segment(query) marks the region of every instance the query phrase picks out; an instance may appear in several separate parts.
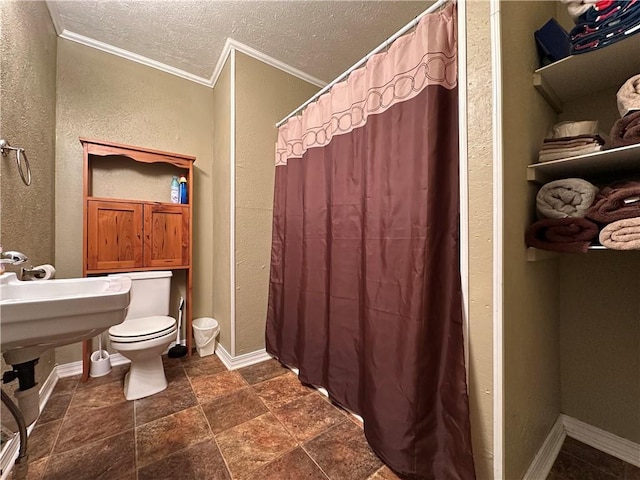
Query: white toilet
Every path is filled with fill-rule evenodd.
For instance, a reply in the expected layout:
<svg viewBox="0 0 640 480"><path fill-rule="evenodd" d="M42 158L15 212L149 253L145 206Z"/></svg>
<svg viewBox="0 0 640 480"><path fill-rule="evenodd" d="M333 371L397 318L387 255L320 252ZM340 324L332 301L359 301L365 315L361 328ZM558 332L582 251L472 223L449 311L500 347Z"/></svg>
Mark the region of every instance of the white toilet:
<svg viewBox="0 0 640 480"><path fill-rule="evenodd" d="M124 387L124 394L127 400L135 400L155 394L164 390L167 386L161 355L176 337L176 320L168 315L170 288L172 271L148 271L118 274L114 276L126 276L131 278L130 304L124 322L109 329L109 337L113 348L131 361L130 369L125 378Z"/></svg>

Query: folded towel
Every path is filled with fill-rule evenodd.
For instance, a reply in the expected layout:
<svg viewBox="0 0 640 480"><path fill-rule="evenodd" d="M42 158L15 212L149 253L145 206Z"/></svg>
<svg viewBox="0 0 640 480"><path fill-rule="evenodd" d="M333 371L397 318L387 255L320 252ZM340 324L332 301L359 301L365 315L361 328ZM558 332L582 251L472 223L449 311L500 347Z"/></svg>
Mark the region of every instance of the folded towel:
<svg viewBox="0 0 640 480"><path fill-rule="evenodd" d="M640 250L640 217L636 217L616 221L604 227L599 236L600 241L606 248L617 250Z"/></svg>
<svg viewBox="0 0 640 480"><path fill-rule="evenodd" d="M576 178L568 178L550 182L544 185L539 191L536 198L536 209L539 218L554 218L577 217L584 217L587 211L592 204L598 191L597 187L593 185L585 180Z"/></svg>
<svg viewBox="0 0 640 480"><path fill-rule="evenodd" d="M576 146L588 144L598 144L603 145L605 142L603 138L599 135L581 135L577 136L570 137L550 138L544 138L542 149L550 148L558 146Z"/></svg>
<svg viewBox="0 0 640 480"><path fill-rule="evenodd" d="M574 137L584 135L597 135L599 131L599 125L598 121L590 121L566 121L555 124L547 137L550 138L555 138Z"/></svg>
<svg viewBox="0 0 640 480"><path fill-rule="evenodd" d="M583 218L555 218L540 220L531 225L526 231L525 236L527 246L553 251L567 253L585 253L589 247L590 243L598 234L598 226L594 223Z"/></svg>
<svg viewBox="0 0 640 480"><path fill-rule="evenodd" d="M570 148L558 149L541 151L538 158L538 162L544 162L573 157L598 152L603 150L603 146L598 144L592 144L583 146Z"/></svg>
<svg viewBox="0 0 640 480"><path fill-rule="evenodd" d="M640 110L640 73L627 80L622 86L617 93L617 105L621 117L623 117L633 110Z"/></svg>
<svg viewBox="0 0 640 480"><path fill-rule="evenodd" d="M631 113L616 121L613 126L610 135L610 141L608 147L613 148L636 144L640 144L640 110Z"/></svg>
<svg viewBox="0 0 640 480"><path fill-rule="evenodd" d="M576 140L569 142L562 142L546 143L540 148L540 153L551 153L558 150L565 150L569 149L582 147L589 146L602 145L594 140Z"/></svg>
<svg viewBox="0 0 640 480"><path fill-rule="evenodd" d="M605 224L628 218L640 217L640 181L633 181L629 181L621 182L604 187L597 196L593 204L586 213L586 217L597 222Z"/></svg>

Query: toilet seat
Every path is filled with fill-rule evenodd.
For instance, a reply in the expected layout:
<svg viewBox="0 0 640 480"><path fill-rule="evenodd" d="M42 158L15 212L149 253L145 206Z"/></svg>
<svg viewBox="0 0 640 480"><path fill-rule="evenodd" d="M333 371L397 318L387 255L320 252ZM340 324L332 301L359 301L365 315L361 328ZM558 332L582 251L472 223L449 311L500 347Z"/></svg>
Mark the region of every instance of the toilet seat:
<svg viewBox="0 0 640 480"><path fill-rule="evenodd" d="M151 340L171 334L175 333L176 329L176 322L174 318L167 316L152 316L135 319L135 321L126 321L109 329L109 334L111 342L124 343L136 343Z"/></svg>

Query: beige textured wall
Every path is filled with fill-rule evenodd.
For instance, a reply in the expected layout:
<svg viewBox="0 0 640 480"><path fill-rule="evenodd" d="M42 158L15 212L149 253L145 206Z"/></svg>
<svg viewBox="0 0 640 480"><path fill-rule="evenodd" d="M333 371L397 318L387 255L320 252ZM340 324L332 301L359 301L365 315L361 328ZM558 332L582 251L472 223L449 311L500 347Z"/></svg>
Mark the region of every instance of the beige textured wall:
<svg viewBox="0 0 640 480"><path fill-rule="evenodd" d="M539 66L532 32L544 24L555 12L555 2L501 2L503 107L504 235L503 239L504 291L504 370L505 478L514 479L522 478L560 412L559 296L558 267L556 261L540 262L525 262L524 230L534 219L534 200L537 188L526 181L526 166L533 162L549 126L556 122L555 114L532 86L532 72Z"/></svg>
<svg viewBox="0 0 640 480"><path fill-rule="evenodd" d="M58 39L57 101L56 190L56 263L61 275L67 277L80 276L82 272L82 152L79 136L197 156L194 172L193 253L194 270L193 281L193 317L212 315L212 280L213 250L212 246L213 220L210 209L213 202L212 183L213 157L213 93L211 89L180 78L67 40ZM58 349L57 362L62 363L78 360L80 356L79 344ZM117 188L126 188L136 176L128 177L116 171L112 178L124 183ZM163 181L159 189L163 192L169 192L169 182ZM173 285L180 287L182 275L176 275ZM175 304L171 313L177 314Z"/></svg>
<svg viewBox="0 0 640 480"><path fill-rule="evenodd" d="M264 348L264 331L268 299L274 178L275 174L274 151L277 134L275 123L318 91L317 87L260 61L236 52L236 156L235 161L236 183L236 207L235 214L236 242L235 246L236 276L236 356Z"/></svg>
<svg viewBox="0 0 640 480"><path fill-rule="evenodd" d="M495 393L493 387L493 266L492 177L493 173L492 116L492 77L488 2L467 2L467 17L468 133L469 239L469 394L474 458L477 478L481 480L493 479L493 401Z"/></svg>
<svg viewBox="0 0 640 480"><path fill-rule="evenodd" d="M184 171L171 165L159 163L151 166L124 157L109 156L104 158L95 158L92 162L92 173L91 177L92 187L91 195L96 197L115 198L161 202L170 202L170 186L173 176L181 176Z"/></svg>
<svg viewBox="0 0 640 480"><path fill-rule="evenodd" d="M611 128L616 120L620 119L616 101L616 93L620 87L613 87L595 93L585 98L581 98L568 102L563 105L563 111L558 117L558 121L598 120L600 131L604 138L608 138Z"/></svg>
<svg viewBox="0 0 640 480"><path fill-rule="evenodd" d="M640 444L640 285L637 280L640 269L640 252L593 252L583 256L563 256L560 265L560 337L562 394L561 401L563 413ZM601 132L608 133L619 114L616 104L617 86L566 104L558 120L599 120Z"/></svg>
<svg viewBox="0 0 640 480"><path fill-rule="evenodd" d="M640 443L640 285L637 280L640 269L640 252L598 252L577 256L564 256L560 262L561 326L560 331L562 386L562 413L634 442Z"/></svg>
<svg viewBox="0 0 640 480"><path fill-rule="evenodd" d="M54 263L54 223L55 117L56 55L56 35L45 2L1 2L0 12L0 138L5 138L13 145L25 148L32 169L32 183L30 187L25 186L20 179L13 154L8 158L0 157L1 202L0 207L0 244L7 250L17 250L25 253L33 264ZM36 379L41 385L53 368L55 352L51 350L42 356L36 370ZM15 383L5 389L13 392ZM6 370L3 360L1 369ZM9 267L7 271L19 269Z"/></svg>
<svg viewBox="0 0 640 480"><path fill-rule="evenodd" d="M212 211L214 227L212 241L214 253L212 273L213 289L213 316L220 324L220 334L218 340L228 353L231 353L231 317L230 296L231 290L230 267L230 175L231 161L230 157L231 135L231 66L228 59L213 90L214 100L214 131L213 140L214 144L213 181L213 198Z"/></svg>

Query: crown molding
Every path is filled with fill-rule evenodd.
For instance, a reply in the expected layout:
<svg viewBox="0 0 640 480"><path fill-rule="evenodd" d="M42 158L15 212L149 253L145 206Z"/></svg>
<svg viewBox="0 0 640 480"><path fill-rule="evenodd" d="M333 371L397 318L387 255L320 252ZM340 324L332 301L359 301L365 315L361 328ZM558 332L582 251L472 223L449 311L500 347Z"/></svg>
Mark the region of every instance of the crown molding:
<svg viewBox="0 0 640 480"><path fill-rule="evenodd" d="M46 4L57 35L64 39L68 40L118 56L200 84L213 88L219 77L226 61L233 49L287 73L319 87L324 87L327 83L279 60L231 38L227 38L210 79L199 76L132 52L76 33L66 29L55 0L47 0Z"/></svg>
<svg viewBox="0 0 640 480"><path fill-rule="evenodd" d="M211 77L209 81L212 87L213 88L217 82L220 75L221 74L225 64L231 53L232 48L232 40L228 37L223 47L223 49L219 57Z"/></svg>
<svg viewBox="0 0 640 480"><path fill-rule="evenodd" d="M209 83L214 87L227 59L232 49L233 49L298 78L319 87L325 87L327 83L294 67L238 41L228 37L224 46Z"/></svg>
<svg viewBox="0 0 640 480"><path fill-rule="evenodd" d="M58 9L56 1L48 0L46 4L53 24L57 35L61 35L64 30L64 23Z"/></svg>
<svg viewBox="0 0 640 480"><path fill-rule="evenodd" d="M185 71L128 51L90 38L64 29L59 35L62 38L68 40L118 56L156 69L209 87L213 86L208 79L195 75Z"/></svg>

